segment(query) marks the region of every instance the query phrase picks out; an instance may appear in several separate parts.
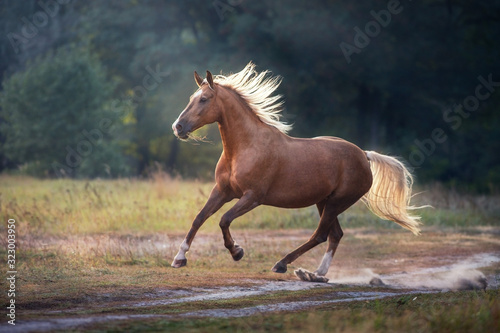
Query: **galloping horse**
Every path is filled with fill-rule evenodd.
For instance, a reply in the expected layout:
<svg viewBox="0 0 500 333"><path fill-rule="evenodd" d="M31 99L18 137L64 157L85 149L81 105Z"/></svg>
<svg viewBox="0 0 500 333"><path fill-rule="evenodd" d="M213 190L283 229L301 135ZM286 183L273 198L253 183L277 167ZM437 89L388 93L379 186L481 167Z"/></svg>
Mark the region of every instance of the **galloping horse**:
<svg viewBox="0 0 500 333"><path fill-rule="evenodd" d="M190 98L189 103L172 126L175 135L182 140L188 139L191 133L207 124L218 122L223 145L223 151L217 164L215 174L215 184L206 204L196 217L171 266L178 268L187 265L186 255L198 230L206 220L226 203L236 198L238 202L221 217L220 225L225 245L235 261L241 260L245 252L232 238L229 228L234 219L261 205L268 205L287 208L298 208L316 205L320 216L319 226L309 240L276 263L272 270L277 273L287 272L287 266L307 251L325 241L329 241L327 251L314 275L321 278L326 274L343 233L337 216L362 198L372 212L381 218L393 221L417 235L419 234L419 217L410 215L408 211L417 208L409 205L413 180L410 173L401 162L394 158L371 151L364 151L351 143L337 137L319 137L310 139L289 137L286 133L292 126L279 121L282 103L280 95L272 95L282 81L279 77L270 77L267 71L257 73L251 61L241 72L226 76L214 76L208 71L204 80L194 71L194 77L199 88Z"/></svg>

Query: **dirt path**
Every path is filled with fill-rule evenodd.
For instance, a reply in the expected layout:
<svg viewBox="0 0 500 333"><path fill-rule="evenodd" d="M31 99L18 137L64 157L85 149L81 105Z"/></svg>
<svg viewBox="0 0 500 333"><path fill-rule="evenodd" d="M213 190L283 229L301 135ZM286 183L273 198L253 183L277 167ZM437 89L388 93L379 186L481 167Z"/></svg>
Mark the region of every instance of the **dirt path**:
<svg viewBox="0 0 500 333"><path fill-rule="evenodd" d="M482 289L486 280L489 288L499 288L500 276L491 275L487 277L478 269L499 265L500 258L499 254L480 254L451 265L430 268L401 273L378 275L368 270L363 270L354 275L335 278L328 283L310 283L299 281L270 281L260 280L246 281L244 286L235 286L224 288L194 288L188 291L168 291L168 297L161 297L151 300L131 301L113 305L117 313L121 312L119 308L144 308L153 309L157 307L176 304L186 305L190 303L240 299L285 292L294 292L319 289L325 292L321 295L314 293L310 298L301 294L301 299L296 301L286 301L260 305L221 309L210 309L187 311L176 315L168 314L102 314L89 316L78 316L83 308L68 309L63 311L53 311L49 314L63 313L68 317L20 322L14 327L1 327L0 332L14 332L49 331L79 328L104 322L148 319L211 318L234 318L285 311L298 311L335 303L370 301L390 297L416 295L424 293L436 293L444 290L473 289ZM364 291L335 291L340 283L369 289ZM100 306L109 308L109 303ZM255 284L249 287L248 283Z"/></svg>
<svg viewBox="0 0 500 333"><path fill-rule="evenodd" d="M93 325L105 322L114 321L120 321L146 319L168 319L173 320L183 318L234 318L250 316L260 314L268 314L273 312L305 310L324 305L338 303L368 301L403 295L422 294L430 291L409 291L379 292L375 291L357 292L331 292L326 294L334 299L326 300L309 300L282 302L277 303L232 309L210 309L187 312L177 315L148 314L102 315L80 317L62 318L55 318L47 320L37 320L22 322L18 324L13 328L4 329L0 327L0 332L27 332L65 330L85 327L87 325ZM186 303L205 300L219 300L243 297L250 295L261 295L265 289L268 293L269 288L269 284L264 284L262 288L256 288L250 291L244 292L222 291L206 291L206 295L189 297L172 300L155 301L144 303L136 303L131 306L151 306L162 304ZM324 288L324 285L318 286L303 286L302 290L314 288ZM282 289L275 285L271 288L275 291L280 291L287 290L287 287ZM300 283L302 286L306 283Z"/></svg>

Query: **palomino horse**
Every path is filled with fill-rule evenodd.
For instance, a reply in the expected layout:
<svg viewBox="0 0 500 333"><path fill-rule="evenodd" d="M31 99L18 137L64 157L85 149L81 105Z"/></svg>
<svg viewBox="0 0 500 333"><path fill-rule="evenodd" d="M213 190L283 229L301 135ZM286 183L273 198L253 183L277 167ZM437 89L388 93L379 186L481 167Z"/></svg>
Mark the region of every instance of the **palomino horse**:
<svg viewBox="0 0 500 333"><path fill-rule="evenodd" d="M408 205L411 197L412 176L400 161L394 158L370 151L365 152L353 144L342 139L333 137L320 137L309 139L291 137L285 134L292 127L280 121L281 96L271 96L282 80L278 77L269 77L267 71L256 73L254 64L250 62L241 72L226 77L221 75L213 77L209 71L204 80L195 72L194 77L199 88L191 97L187 106L172 126L175 136L184 140L189 138L191 133L207 124L218 122L223 145L223 151L217 164L215 174L216 183L206 204L196 217L171 266L178 268L187 265L186 255L198 230L206 220L226 203L237 198L237 203L222 216L220 223L225 246L236 262L243 257L244 251L232 238L229 228L234 219L261 205L268 205L287 208L298 208L316 205L320 215L319 226L310 239L276 263L272 270L278 273L287 272L287 266L304 253L322 242L329 241L327 250L320 265L315 273L308 273L310 277L321 277L326 274L343 233L337 216L360 199L364 201L373 213L384 219L391 220L419 235L419 217L410 215L407 210L417 208Z"/></svg>

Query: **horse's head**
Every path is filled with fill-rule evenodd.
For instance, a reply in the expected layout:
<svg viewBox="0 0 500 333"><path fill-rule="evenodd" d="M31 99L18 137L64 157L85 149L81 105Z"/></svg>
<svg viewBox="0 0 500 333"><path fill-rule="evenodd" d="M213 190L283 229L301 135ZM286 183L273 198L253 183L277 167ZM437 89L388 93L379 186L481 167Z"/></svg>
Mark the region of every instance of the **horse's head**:
<svg viewBox="0 0 500 333"><path fill-rule="evenodd" d="M212 75L208 70L206 79L202 79L195 70L194 75L195 80L199 87L199 89L191 96L188 104L173 124L172 128L176 136L181 139L187 139L189 134L205 125L217 121L218 115L218 110L215 101L217 95Z"/></svg>

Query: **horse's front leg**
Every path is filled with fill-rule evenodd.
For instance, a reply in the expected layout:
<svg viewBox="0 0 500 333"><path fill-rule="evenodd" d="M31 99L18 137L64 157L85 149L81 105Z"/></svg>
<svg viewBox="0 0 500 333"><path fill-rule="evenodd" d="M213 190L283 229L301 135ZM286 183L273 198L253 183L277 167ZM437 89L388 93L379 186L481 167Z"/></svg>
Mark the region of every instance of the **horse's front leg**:
<svg viewBox="0 0 500 333"><path fill-rule="evenodd" d="M224 242L225 247L229 250L234 260L237 261L243 257L244 253L243 249L234 241L229 230L230 225L233 220L242 215L259 206L259 204L254 195L252 191L246 192L234 206L223 215L219 224L222 231Z"/></svg>
<svg viewBox="0 0 500 333"><path fill-rule="evenodd" d="M185 254L189 249L194 238L198 230L207 219L216 212L226 203L233 198L224 193L219 190L217 184L213 189L206 204L196 217L192 224L191 228L180 246L179 250L172 263L171 266L175 268L186 266L187 262Z"/></svg>

